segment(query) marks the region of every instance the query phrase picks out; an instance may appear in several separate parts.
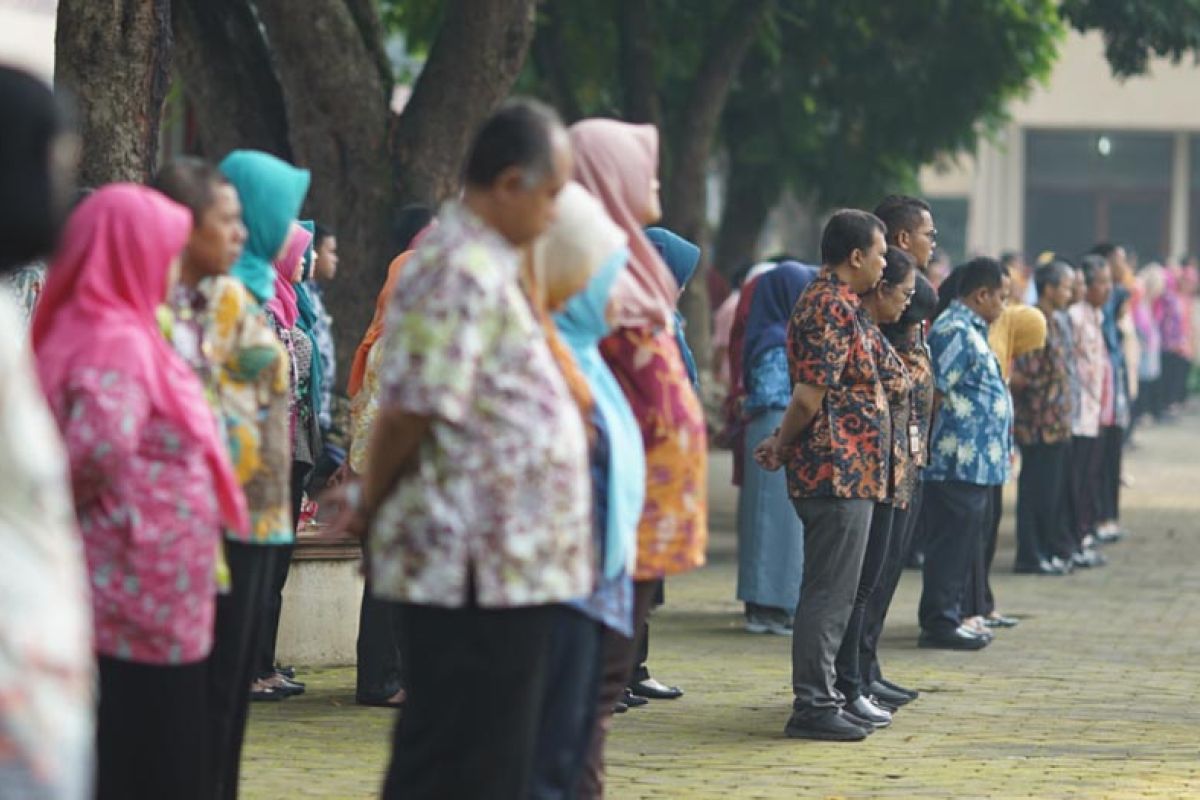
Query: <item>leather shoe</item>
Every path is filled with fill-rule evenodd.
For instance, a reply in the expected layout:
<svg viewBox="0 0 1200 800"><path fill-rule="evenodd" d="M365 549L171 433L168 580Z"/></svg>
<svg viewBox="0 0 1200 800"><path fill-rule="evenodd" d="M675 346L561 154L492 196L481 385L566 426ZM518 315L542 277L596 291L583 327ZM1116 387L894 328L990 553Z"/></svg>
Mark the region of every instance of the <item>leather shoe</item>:
<svg viewBox="0 0 1200 800"><path fill-rule="evenodd" d="M900 707L909 703L914 699L911 695L899 692L879 682L872 682L867 688L868 692L873 696L885 703L894 707Z"/></svg>
<svg viewBox="0 0 1200 800"><path fill-rule="evenodd" d="M815 715L802 715L794 711L785 728L785 735L791 738L796 738L827 741L861 741L869 736L873 729L855 723L838 709L831 709Z"/></svg>
<svg viewBox="0 0 1200 800"><path fill-rule="evenodd" d="M1107 558L1094 549L1088 548L1075 553L1072 557L1072 562L1076 567L1087 568L1104 567L1107 563Z"/></svg>
<svg viewBox="0 0 1200 800"><path fill-rule="evenodd" d="M619 700L614 704L613 713L616 714L622 714L628 712L629 708L624 702Z"/></svg>
<svg viewBox="0 0 1200 800"><path fill-rule="evenodd" d="M913 700L918 699L921 693L917 690L907 688L881 677L879 680L872 683L872 687L880 685L896 693L907 696Z"/></svg>
<svg viewBox="0 0 1200 800"><path fill-rule="evenodd" d="M627 687L620 701L629 708L634 708L643 706L648 704L649 700L631 693L631 692Z"/></svg>
<svg viewBox="0 0 1200 800"><path fill-rule="evenodd" d="M1043 559L1037 563L1028 565L1020 564L1015 565L1014 570L1014 574L1025 574L1055 576L1061 576L1068 573L1064 569L1056 566L1049 560Z"/></svg>
<svg viewBox="0 0 1200 800"><path fill-rule="evenodd" d="M873 705L893 715L898 711L899 706L884 701L874 695L867 695L867 697Z"/></svg>
<svg viewBox="0 0 1200 800"><path fill-rule="evenodd" d="M1116 543L1125 538L1125 532L1120 530L1111 531L1097 532L1094 537L1098 543L1102 545L1106 545Z"/></svg>
<svg viewBox="0 0 1200 800"><path fill-rule="evenodd" d="M677 687L667 686L652 677L630 684L628 689L632 694L642 698L653 699L675 699L683 696L684 692Z"/></svg>
<svg viewBox="0 0 1200 800"><path fill-rule="evenodd" d="M938 632L932 631L922 631L917 645L922 648L973 651L980 650L988 646L991 642L991 638L979 635L962 626L960 626L952 631Z"/></svg>
<svg viewBox="0 0 1200 800"><path fill-rule="evenodd" d="M984 625L990 628L1011 628L1015 627L1020 623L1019 619L997 614L984 618Z"/></svg>
<svg viewBox="0 0 1200 800"><path fill-rule="evenodd" d="M876 706L866 696L860 696L854 700L847 702L842 711L845 716L849 717L852 722L873 727L878 729L888 727L892 722L892 714Z"/></svg>

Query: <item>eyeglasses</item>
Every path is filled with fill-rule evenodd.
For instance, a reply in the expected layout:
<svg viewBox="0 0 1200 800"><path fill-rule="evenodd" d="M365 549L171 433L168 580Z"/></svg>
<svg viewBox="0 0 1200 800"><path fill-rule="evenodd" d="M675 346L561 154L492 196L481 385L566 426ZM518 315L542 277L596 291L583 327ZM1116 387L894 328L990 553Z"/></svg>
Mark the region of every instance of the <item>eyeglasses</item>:
<svg viewBox="0 0 1200 800"><path fill-rule="evenodd" d="M936 228L932 228L927 231L920 232L932 242L936 242L938 235L938 231Z"/></svg>
<svg viewBox="0 0 1200 800"><path fill-rule="evenodd" d="M901 293L905 301L909 301L915 294L916 290L915 287L912 289L906 290ZM889 291L896 291L900 287L883 281L883 285L887 287Z"/></svg>

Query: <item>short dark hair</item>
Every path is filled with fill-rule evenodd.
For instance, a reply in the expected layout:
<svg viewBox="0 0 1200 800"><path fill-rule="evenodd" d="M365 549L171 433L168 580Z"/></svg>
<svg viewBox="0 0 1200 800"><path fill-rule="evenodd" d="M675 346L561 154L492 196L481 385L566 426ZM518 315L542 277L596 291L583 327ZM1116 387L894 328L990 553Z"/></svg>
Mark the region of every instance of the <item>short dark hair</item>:
<svg viewBox="0 0 1200 800"><path fill-rule="evenodd" d="M906 195L893 194L886 197L879 203L874 212L875 216L882 220L887 229L889 241L894 242L896 236L902 231L914 232L920 223L922 211L931 213L931 208L927 202L918 198Z"/></svg>
<svg viewBox="0 0 1200 800"><path fill-rule="evenodd" d="M318 249L325 240L332 237L336 237L336 231L330 226L316 221L314 230L313 249Z"/></svg>
<svg viewBox="0 0 1200 800"><path fill-rule="evenodd" d="M1058 287L1073 274L1073 267L1068 263L1062 260L1055 260L1037 268L1034 273L1035 288L1039 296L1049 287Z"/></svg>
<svg viewBox="0 0 1200 800"><path fill-rule="evenodd" d="M431 223L435 216L433 210L427 206L418 204L404 206L394 217L391 229L392 247L395 252L402 253L412 249L412 243L416 236Z"/></svg>
<svg viewBox="0 0 1200 800"><path fill-rule="evenodd" d="M915 270L915 261L910 254L893 246L889 246L885 255L885 265L882 275L882 280L893 286L900 284Z"/></svg>
<svg viewBox="0 0 1200 800"><path fill-rule="evenodd" d="M1099 256L1106 260L1110 258L1121 245L1111 242L1101 242L1093 246L1087 255L1094 255Z"/></svg>
<svg viewBox="0 0 1200 800"><path fill-rule="evenodd" d="M4 133L0 137L0 239L0 271L6 271L47 255L53 250L67 209L57 207L63 204L63 198L56 198L50 168L50 148L55 139L70 128L69 117L47 83L20 69L0 66L0 105L5 111Z"/></svg>
<svg viewBox="0 0 1200 800"><path fill-rule="evenodd" d="M843 209L834 213L824 228L821 243L821 257L824 265L833 266L846 262L854 250L867 250L872 245L874 233L878 231L886 236L887 228L883 221L873 214L857 209Z"/></svg>
<svg viewBox="0 0 1200 800"><path fill-rule="evenodd" d="M1013 264L1019 260L1023 260L1022 254L1014 250L1006 250L1001 253L1000 258L1000 264L1006 269L1010 268Z"/></svg>
<svg viewBox="0 0 1200 800"><path fill-rule="evenodd" d="M162 166L150 186L190 210L195 224L199 224L203 214L214 204L214 187L230 183L222 172L212 163L204 159L192 156L180 156L172 159Z"/></svg>
<svg viewBox="0 0 1200 800"><path fill-rule="evenodd" d="M1109 267L1108 263L1105 256L1098 253L1092 253L1083 257L1080 262L1080 270L1084 276L1085 282L1089 287L1094 283L1100 271Z"/></svg>
<svg viewBox="0 0 1200 800"><path fill-rule="evenodd" d="M962 275L958 290L958 297L967 297L979 289L998 289L1002 287L1004 278L1007 274L1005 268L995 259L988 257L977 257L967 262L962 268Z"/></svg>
<svg viewBox="0 0 1200 800"><path fill-rule="evenodd" d="M554 109L538 101L525 98L516 98L506 102L482 124L473 141L466 164L464 176L467 186L491 187L504 170L517 166L526 172L526 178L530 186L553 172L552 134L556 128L562 128L562 121Z"/></svg>

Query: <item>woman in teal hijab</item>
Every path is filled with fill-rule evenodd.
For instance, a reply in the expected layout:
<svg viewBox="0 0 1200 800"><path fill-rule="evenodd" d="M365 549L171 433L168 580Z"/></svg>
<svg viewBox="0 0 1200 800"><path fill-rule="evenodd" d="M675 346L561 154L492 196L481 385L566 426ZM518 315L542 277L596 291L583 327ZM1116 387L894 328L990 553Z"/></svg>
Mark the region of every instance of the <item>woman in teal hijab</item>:
<svg viewBox="0 0 1200 800"><path fill-rule="evenodd" d="M315 263L315 223L310 220L301 220L300 225L314 237L310 242L304 254L304 270L301 280L294 285L299 316L297 325L311 341L313 352L310 381L310 398L314 416L319 419L322 412L321 401L325 378L322 359L319 357L320 349L317 338L317 326L319 322L319 313L307 286Z"/></svg>
<svg viewBox="0 0 1200 800"><path fill-rule="evenodd" d="M699 262L701 251L698 246L669 230L659 227L646 228L645 234L667 265L676 281L681 294L695 273ZM699 384L698 371L694 356L687 342L685 334L685 320L676 307L674 311L675 329L675 337L691 383L696 388Z"/></svg>

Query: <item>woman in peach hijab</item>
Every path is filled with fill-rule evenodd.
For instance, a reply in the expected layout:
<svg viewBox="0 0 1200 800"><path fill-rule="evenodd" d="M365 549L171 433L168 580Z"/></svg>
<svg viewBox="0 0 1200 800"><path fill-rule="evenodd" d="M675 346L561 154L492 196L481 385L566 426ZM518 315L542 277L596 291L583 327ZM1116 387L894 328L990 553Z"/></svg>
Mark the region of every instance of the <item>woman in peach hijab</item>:
<svg viewBox="0 0 1200 800"><path fill-rule="evenodd" d="M691 385L673 334L673 317L679 286L642 230L661 216L658 188L658 134L654 126L629 124L613 120L593 119L577 123L569 129L575 157L575 179L601 201L609 215L628 237L630 260L614 286L607 312L614 331L601 342L601 353L618 380L640 426L646 453L647 479L644 508L639 524L634 589L634 631L642 628L660 579L703 565L707 540L706 478L707 448L705 424L699 400ZM613 637L604 644L602 697L613 696L629 679L635 656L635 641ZM597 797L603 794L603 742L594 741L579 796Z"/></svg>

